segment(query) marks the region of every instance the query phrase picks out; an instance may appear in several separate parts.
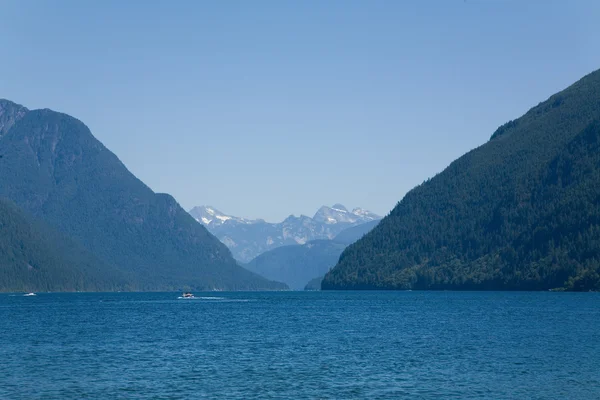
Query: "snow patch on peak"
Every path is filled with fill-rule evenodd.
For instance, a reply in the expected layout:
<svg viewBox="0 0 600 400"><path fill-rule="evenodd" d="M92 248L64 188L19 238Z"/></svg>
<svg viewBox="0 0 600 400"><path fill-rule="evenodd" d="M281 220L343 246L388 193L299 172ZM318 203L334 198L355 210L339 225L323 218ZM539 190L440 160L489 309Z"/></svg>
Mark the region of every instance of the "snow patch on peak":
<svg viewBox="0 0 600 400"><path fill-rule="evenodd" d="M344 212L348 212L347 208L343 205L339 203L335 203L331 208L337 211Z"/></svg>
<svg viewBox="0 0 600 400"><path fill-rule="evenodd" d="M228 247L231 249L237 247L237 243L231 238L226 236L220 239L222 243L223 243Z"/></svg>
<svg viewBox="0 0 600 400"><path fill-rule="evenodd" d="M307 238L305 237L294 237L295 242L301 245L305 244L307 242Z"/></svg>
<svg viewBox="0 0 600 400"><path fill-rule="evenodd" d="M229 223L250 224L255 223L255 221L242 218L240 218L225 214L215 208L211 206L200 206L192 208L189 213L199 222L203 223L206 225L219 226L225 223Z"/></svg>
<svg viewBox="0 0 600 400"><path fill-rule="evenodd" d="M381 219L380 215L375 214L368 210L360 208L356 208L352 210L352 214L353 214L360 217L366 221L369 221Z"/></svg>
<svg viewBox="0 0 600 400"><path fill-rule="evenodd" d="M353 226L380 219L376 214L359 207L349 210L341 204L337 203L332 206L321 206L313 217L302 214L290 214L284 221L276 223L269 223L263 220L246 219L222 213L217 208L210 206L202 206L194 207L190 212L194 219L205 226L209 231L223 242L231 251L234 257L240 261L247 262L266 251L285 245L305 245L313 240L324 239L333 239L343 230Z"/></svg>

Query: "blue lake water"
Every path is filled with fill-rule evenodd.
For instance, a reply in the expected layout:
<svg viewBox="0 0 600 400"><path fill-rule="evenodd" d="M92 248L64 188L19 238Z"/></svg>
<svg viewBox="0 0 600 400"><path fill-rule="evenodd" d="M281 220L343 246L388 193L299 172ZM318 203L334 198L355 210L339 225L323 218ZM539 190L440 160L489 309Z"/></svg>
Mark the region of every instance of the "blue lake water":
<svg viewBox="0 0 600 400"><path fill-rule="evenodd" d="M178 300L178 293L45 294L29 297L0 294L0 399L84 399L319 398L600 399L600 293L412 292L353 292L205 293L204 299Z"/></svg>

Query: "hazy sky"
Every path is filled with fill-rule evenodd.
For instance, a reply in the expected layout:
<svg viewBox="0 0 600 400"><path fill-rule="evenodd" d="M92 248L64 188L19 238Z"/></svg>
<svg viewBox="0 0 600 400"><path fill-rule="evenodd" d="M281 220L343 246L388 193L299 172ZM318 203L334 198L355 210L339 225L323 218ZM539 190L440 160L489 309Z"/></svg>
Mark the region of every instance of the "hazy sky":
<svg viewBox="0 0 600 400"><path fill-rule="evenodd" d="M312 215L320 205L340 202L349 207L361 206L385 215L411 188L440 171L454 159L486 141L498 126L520 114L600 66L600 2L556 0L324 1L49 1L5 0L0 3L0 96L33 108L49 108L71 114L86 123L96 137L114 152L134 174L156 191L170 193L186 208L207 203L233 215L279 220L292 213Z"/></svg>

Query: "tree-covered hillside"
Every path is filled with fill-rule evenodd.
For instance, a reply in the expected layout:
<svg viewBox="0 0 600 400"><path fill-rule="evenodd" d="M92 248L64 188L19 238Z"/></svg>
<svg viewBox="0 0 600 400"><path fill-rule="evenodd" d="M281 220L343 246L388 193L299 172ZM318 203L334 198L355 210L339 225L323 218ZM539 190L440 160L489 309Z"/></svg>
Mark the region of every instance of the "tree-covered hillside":
<svg viewBox="0 0 600 400"><path fill-rule="evenodd" d="M95 139L83 123L67 115L47 110L26 111L7 101L0 101L3 105L0 111L1 121L10 121L0 140L0 195L9 198L29 213L73 239L108 265L113 265L129 279L128 284L134 290L223 289L263 289L284 288L284 285L271 282L238 266L227 248L183 210L170 195L156 194L129 172L116 156Z"/></svg>
<svg viewBox="0 0 600 400"><path fill-rule="evenodd" d="M104 263L70 239L42 223L36 221L11 202L0 198L0 292L33 291L86 291L109 290L128 290L125 277L114 268Z"/></svg>
<svg viewBox="0 0 600 400"><path fill-rule="evenodd" d="M325 276L322 287L326 289L467 289L538 290L560 288L571 290L600 290L600 71L596 71L532 109L523 116L500 127L489 142L458 159L441 173L409 192L375 229L343 252L336 267Z"/></svg>

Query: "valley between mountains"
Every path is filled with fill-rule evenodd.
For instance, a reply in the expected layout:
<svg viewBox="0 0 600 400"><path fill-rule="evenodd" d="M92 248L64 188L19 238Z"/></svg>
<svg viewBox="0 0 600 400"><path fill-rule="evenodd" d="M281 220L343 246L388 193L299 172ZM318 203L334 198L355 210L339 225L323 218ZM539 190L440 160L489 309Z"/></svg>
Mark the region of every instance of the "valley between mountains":
<svg viewBox="0 0 600 400"><path fill-rule="evenodd" d="M225 244L243 267L269 279L285 283L294 290L303 290L308 282L315 278L324 276L336 263L342 251L350 244L354 242L376 226L381 217L365 209L356 208L351 211L339 203L329 207L324 205L311 217L303 215L298 217L291 215L280 223L269 223L263 220L250 220L225 214L210 206L198 206L190 210L190 214Z"/></svg>
<svg viewBox="0 0 600 400"><path fill-rule="evenodd" d="M595 71L535 106L520 117L500 125L487 142L459 158L441 172L408 192L384 218L359 207L349 210L341 204L321 207L312 217L292 215L278 223L240 218L222 213L212 206L197 206L187 213L171 195L154 192L127 169L118 157L97 140L86 125L72 116L47 109L32 110L8 100L0 100L0 291L161 291L184 290L280 290L309 288L335 290L600 290L600 71Z"/></svg>

